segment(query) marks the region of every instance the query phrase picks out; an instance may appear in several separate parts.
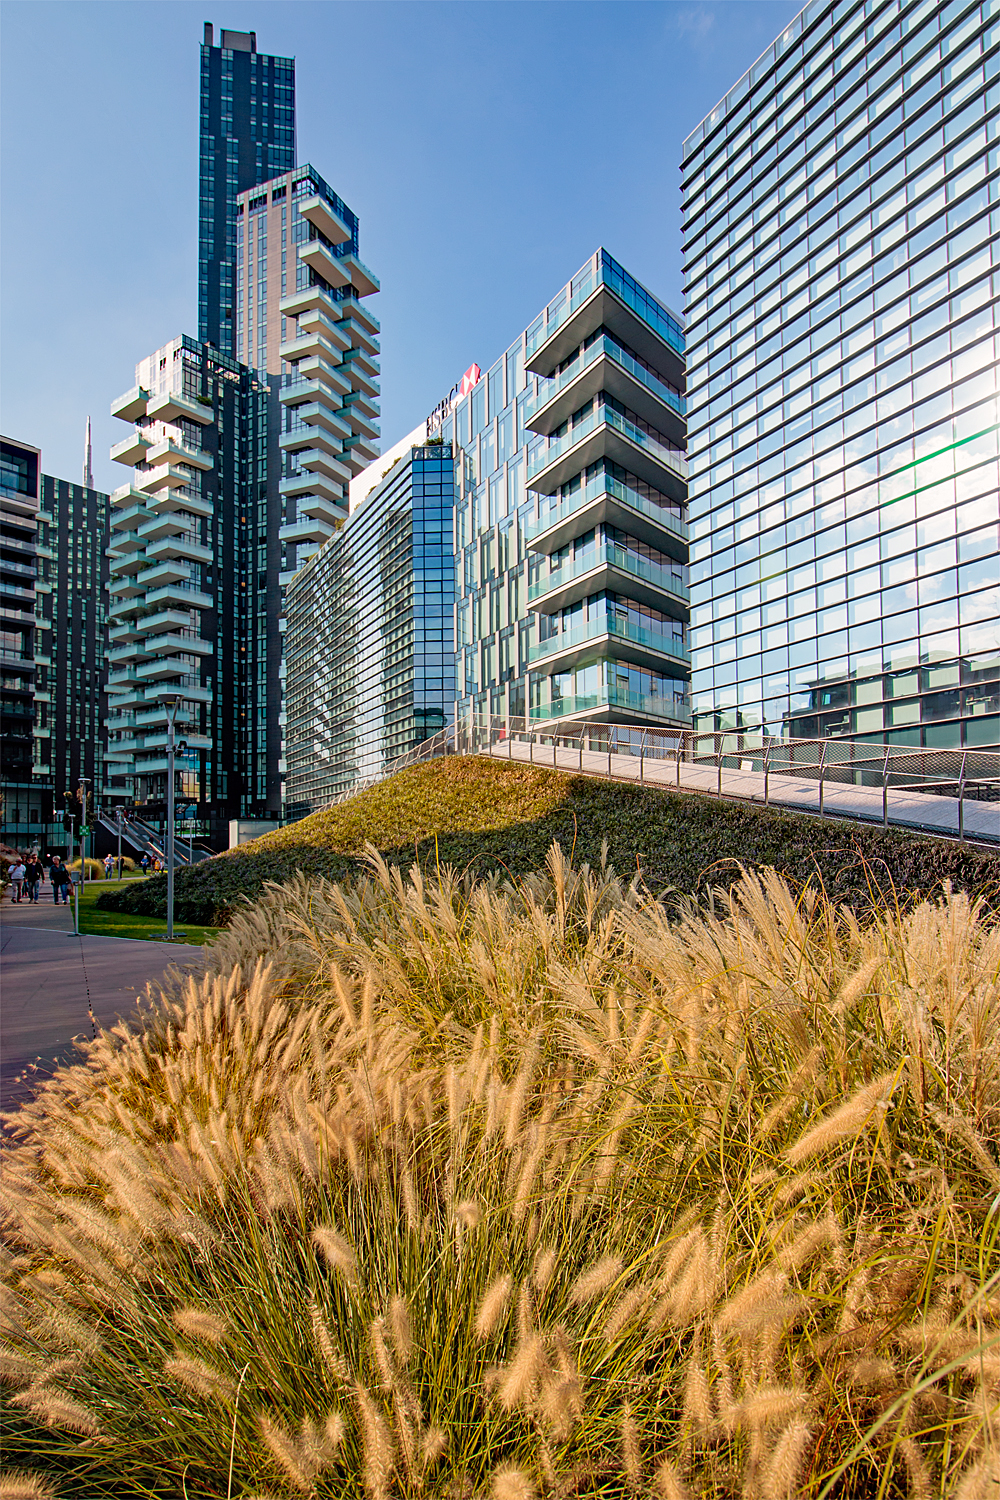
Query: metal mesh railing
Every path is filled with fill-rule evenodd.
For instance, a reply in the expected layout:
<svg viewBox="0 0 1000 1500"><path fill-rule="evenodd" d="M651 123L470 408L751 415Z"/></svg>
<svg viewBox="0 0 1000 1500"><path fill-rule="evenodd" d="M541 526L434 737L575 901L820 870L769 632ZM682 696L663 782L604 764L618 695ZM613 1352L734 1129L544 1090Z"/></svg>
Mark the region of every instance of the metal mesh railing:
<svg viewBox="0 0 1000 1500"><path fill-rule="evenodd" d="M335 799L336 803L409 766L443 756L483 754L615 779L778 805L813 813L914 828L960 838L1000 842L1000 752L987 749L930 749L835 740L781 739L735 731L712 733L603 724L564 725L543 729L522 718L474 717L449 726Z"/></svg>

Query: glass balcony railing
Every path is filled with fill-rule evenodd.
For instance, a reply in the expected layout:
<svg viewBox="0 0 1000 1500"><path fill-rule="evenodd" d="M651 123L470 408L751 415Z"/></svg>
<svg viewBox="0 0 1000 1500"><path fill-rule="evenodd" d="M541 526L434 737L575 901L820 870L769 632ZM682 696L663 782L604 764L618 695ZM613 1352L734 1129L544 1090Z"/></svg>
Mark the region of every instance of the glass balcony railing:
<svg viewBox="0 0 1000 1500"><path fill-rule="evenodd" d="M619 619L611 615L605 615L560 633L529 648L528 659L532 663L609 635L620 641L632 643L684 662L690 662L690 651L683 641L663 632L636 625L632 621Z"/></svg>
<svg viewBox="0 0 1000 1500"><path fill-rule="evenodd" d="M578 491L544 510L538 519L525 523L525 537L528 541L585 508L605 494L611 496L655 522L685 542L689 539L687 523L667 509L656 504L640 494L633 488L605 473L597 475Z"/></svg>
<svg viewBox="0 0 1000 1500"><path fill-rule="evenodd" d="M566 387L575 381L597 359L603 355L610 357L653 394L681 416L685 416L685 402L681 396L650 372L610 336L602 335L554 380L546 382L535 395L523 403L523 422L528 423L535 414Z"/></svg>
<svg viewBox="0 0 1000 1500"><path fill-rule="evenodd" d="M659 441L603 403L597 411L578 423L562 437L537 454L529 464L526 476L530 480L579 444L602 424L614 429L686 481L687 477L686 455L683 450L672 447Z"/></svg>
<svg viewBox="0 0 1000 1500"><path fill-rule="evenodd" d="M549 319L547 324L529 332L526 341L526 360L530 358L587 299L599 284L606 285L661 338L672 348L683 355L685 347L684 338L676 322L633 282L631 278L609 257L602 255L596 275L592 271L581 283L576 290Z"/></svg>
<svg viewBox="0 0 1000 1500"><path fill-rule="evenodd" d="M592 695L569 696L554 700L546 705L535 705L530 710L530 719L535 722L585 713L604 708L616 708L686 724L690 718L691 707L689 698L680 696L648 695L612 688L605 688Z"/></svg>
<svg viewBox="0 0 1000 1500"><path fill-rule="evenodd" d="M530 586L528 593L529 603L590 572L601 564L608 564L687 602L689 598L689 591L683 580L666 567L651 562L616 544L608 543L602 546L590 548L572 561L549 573L548 577Z"/></svg>

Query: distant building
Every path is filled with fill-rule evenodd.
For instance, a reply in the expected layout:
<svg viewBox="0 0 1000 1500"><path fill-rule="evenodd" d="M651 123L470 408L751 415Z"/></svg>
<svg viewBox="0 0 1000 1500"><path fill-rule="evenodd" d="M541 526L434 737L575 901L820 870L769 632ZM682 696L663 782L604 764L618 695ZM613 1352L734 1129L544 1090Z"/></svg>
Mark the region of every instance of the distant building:
<svg viewBox="0 0 1000 1500"><path fill-rule="evenodd" d="M46 701L36 702L36 674L47 660L42 651L36 614L38 563L38 520L40 493L40 450L32 445L3 437L0 441L0 789L4 801L0 817L0 839L11 846L23 848L48 836L52 805L52 785Z"/></svg>
<svg viewBox="0 0 1000 1500"><path fill-rule="evenodd" d="M75 799L83 776L87 778L87 789L93 804L125 800L118 790L106 784L104 751L107 738L108 579L109 495L93 488L43 475L38 534L37 626L45 662L38 664L36 686L39 722L45 724L55 817L66 809L66 792ZM65 847L65 838L50 840L50 847Z"/></svg>
<svg viewBox="0 0 1000 1500"><path fill-rule="evenodd" d="M198 336L232 357L235 353L236 200L240 193L290 170L295 164L295 60L257 52L255 34L222 29L219 46L215 46L213 25L206 22L201 57L199 196Z"/></svg>
<svg viewBox="0 0 1000 1500"><path fill-rule="evenodd" d="M694 713L696 726L940 748L992 746L1000 740L1000 566L996 360L1000 39L991 6L851 0L833 6L813 0L685 141L683 163L691 488Z"/></svg>
<svg viewBox="0 0 1000 1500"><path fill-rule="evenodd" d="M590 722L669 729L689 724L684 338L683 325L603 249L598 250L474 387L444 402L430 425L456 453L456 697L459 716L510 718L542 728Z"/></svg>
<svg viewBox="0 0 1000 1500"><path fill-rule="evenodd" d="M354 508L349 519L298 572L287 589L288 624L286 637L287 803L289 816L300 817L321 807L367 778L379 774L396 758L441 729L451 718L454 700L454 555L453 551L454 469L450 444L414 445L386 463L386 472Z"/></svg>
<svg viewBox="0 0 1000 1500"><path fill-rule="evenodd" d="M183 830L227 848L229 819L276 818L281 806L279 702L268 690L269 649L278 601L277 580L258 550L273 501L267 484L268 388L252 371L207 344L183 336L136 365L136 385L112 404L112 414L134 424L132 433L112 448L112 458L134 468L133 479L111 495L108 775L126 778L146 821L161 826L165 818L166 716L157 696L165 687L183 691L184 750L178 761L178 801L185 810Z"/></svg>

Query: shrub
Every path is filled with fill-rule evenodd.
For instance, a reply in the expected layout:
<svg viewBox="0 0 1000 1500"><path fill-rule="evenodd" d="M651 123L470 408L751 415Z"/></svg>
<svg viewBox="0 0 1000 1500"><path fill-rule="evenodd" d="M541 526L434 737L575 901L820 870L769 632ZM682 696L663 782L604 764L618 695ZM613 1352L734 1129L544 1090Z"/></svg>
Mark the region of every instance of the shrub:
<svg viewBox="0 0 1000 1500"><path fill-rule="evenodd" d="M209 971L153 1008L143 1032L102 1035L8 1124L17 1140L7 1163L10 1405L8 1457L74 1494L389 1496L422 1492L519 1500L532 1495L818 1496L828 1481L838 1495L986 1494L997 1428L1000 935L974 900L956 893L860 924L813 889L796 894L775 874L744 875L706 911L666 912L606 868L573 870L555 849L545 870L516 882L400 873L372 855L370 876L346 887L299 878L240 915L209 955Z"/></svg>
<svg viewBox="0 0 1000 1500"><path fill-rule="evenodd" d="M105 876L105 870L103 860L87 857L86 862L86 881L103 880ZM69 870L79 873L81 868L81 860L78 858L68 865Z"/></svg>
<svg viewBox="0 0 1000 1500"><path fill-rule="evenodd" d="M359 870L363 846L371 840L390 861L417 860L432 871L441 861L485 873L524 875L541 864L553 839L593 866L605 837L618 869L639 870L653 892L671 886L686 892L705 891L738 868L775 867L797 884L819 876L834 900L866 908L882 885L927 894L949 879L955 888L978 892L1000 889L1000 857L916 834L816 818L701 796L603 782L598 779L482 758L452 757L415 766L329 809L176 874L175 909L179 919L213 925L226 921L244 898L257 899L269 881L284 882L300 871L311 877L343 878ZM146 916L165 916L166 877L101 894L99 905Z"/></svg>

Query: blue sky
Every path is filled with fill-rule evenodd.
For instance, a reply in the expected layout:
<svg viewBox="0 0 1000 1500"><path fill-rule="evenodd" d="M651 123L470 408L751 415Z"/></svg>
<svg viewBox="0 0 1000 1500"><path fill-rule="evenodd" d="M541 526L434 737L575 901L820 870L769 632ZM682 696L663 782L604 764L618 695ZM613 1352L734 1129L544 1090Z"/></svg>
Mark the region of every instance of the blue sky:
<svg viewBox="0 0 1000 1500"><path fill-rule="evenodd" d="M786 0L584 0L304 0L273 3L9 0L2 6L4 51L2 117L2 420L5 433L42 445L45 471L78 479L86 416L94 416L95 482L110 489L128 477L106 454L125 428L108 416L109 401L133 383L135 362L170 337L196 330L198 52L204 21L256 33L260 50L296 56L299 162L311 161L361 218L361 256L381 278L383 448L417 425L473 360L486 368L601 242L665 302L682 311L678 171L681 141L800 9Z"/></svg>

